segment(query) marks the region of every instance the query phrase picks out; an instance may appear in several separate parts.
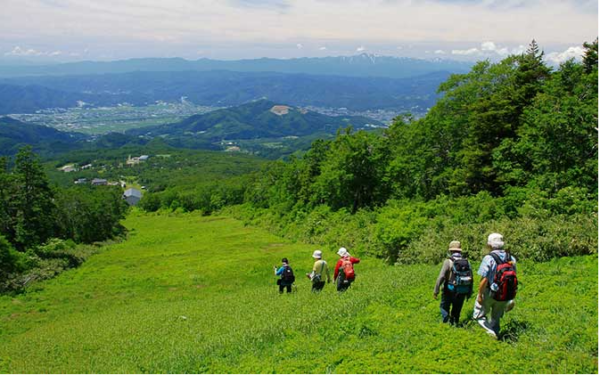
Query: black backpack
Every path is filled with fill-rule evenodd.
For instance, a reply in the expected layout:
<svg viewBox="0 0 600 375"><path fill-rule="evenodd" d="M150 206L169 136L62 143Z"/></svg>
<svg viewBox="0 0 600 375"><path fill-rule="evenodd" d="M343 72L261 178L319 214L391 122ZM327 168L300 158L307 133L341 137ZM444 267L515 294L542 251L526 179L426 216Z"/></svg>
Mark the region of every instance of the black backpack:
<svg viewBox="0 0 600 375"><path fill-rule="evenodd" d="M292 283L295 281L295 277L292 269L290 266L286 266L285 265L284 270L281 276L281 280L291 283Z"/></svg>
<svg viewBox="0 0 600 375"><path fill-rule="evenodd" d="M472 270L470 264L467 259L461 258L456 259L452 260L453 263L450 278L450 280L448 280L447 287L449 291L454 292L458 294L471 294L473 287L473 277Z"/></svg>

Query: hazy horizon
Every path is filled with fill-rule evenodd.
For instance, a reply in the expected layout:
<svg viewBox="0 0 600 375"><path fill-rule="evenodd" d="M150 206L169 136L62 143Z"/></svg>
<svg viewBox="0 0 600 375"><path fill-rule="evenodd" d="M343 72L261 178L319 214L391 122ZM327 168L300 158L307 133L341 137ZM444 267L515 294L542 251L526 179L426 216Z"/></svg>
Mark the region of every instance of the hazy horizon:
<svg viewBox="0 0 600 375"><path fill-rule="evenodd" d="M457 60L472 61L488 58L496 60L513 53L520 53L532 39L536 39L546 53L548 61L556 63L581 55L583 42L594 40L598 33L598 5L596 1L556 0L366 0L245 0L205 1L175 0L167 4L157 0L3 0L3 11L0 15L0 61L34 62L107 61L152 57L179 57L191 60L206 58L221 60L254 59L263 57L284 59L306 57L345 56L367 53L389 56L431 59L436 57Z"/></svg>

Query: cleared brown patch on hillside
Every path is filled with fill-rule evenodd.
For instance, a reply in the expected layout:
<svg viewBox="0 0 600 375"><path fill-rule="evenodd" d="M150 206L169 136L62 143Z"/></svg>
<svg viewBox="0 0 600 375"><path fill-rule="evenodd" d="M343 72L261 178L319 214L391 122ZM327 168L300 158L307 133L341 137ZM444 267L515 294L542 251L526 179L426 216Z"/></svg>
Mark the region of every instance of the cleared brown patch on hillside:
<svg viewBox="0 0 600 375"><path fill-rule="evenodd" d="M290 108L289 106L281 105L276 105L271 108L270 112L280 116L285 115L289 113Z"/></svg>

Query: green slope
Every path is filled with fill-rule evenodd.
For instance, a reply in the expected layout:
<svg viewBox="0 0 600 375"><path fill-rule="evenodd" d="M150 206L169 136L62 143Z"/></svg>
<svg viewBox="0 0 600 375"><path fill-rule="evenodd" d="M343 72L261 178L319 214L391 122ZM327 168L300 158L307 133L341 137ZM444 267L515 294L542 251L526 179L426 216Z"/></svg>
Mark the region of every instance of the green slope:
<svg viewBox="0 0 600 375"><path fill-rule="evenodd" d="M598 372L598 265L596 257L565 258L546 264L519 263L521 288L516 307L503 321L507 340L501 342L491 339L479 327L467 322L461 329L441 325L438 320L438 302L430 297L438 266L387 267L374 259L365 259L357 267L358 280L347 294L337 295L330 284L320 296L309 293L309 281L301 276L310 269L313 246L294 244L226 217L201 217L195 214L161 216L133 214L124 223L131 229L129 241L109 247L76 270L71 270L19 297L0 297L0 372L155 372L233 372L285 373L372 372L401 373L408 372L565 373ZM271 269L284 256L289 257L299 278L297 294L278 296ZM474 302L470 300L463 311L465 322ZM325 258L333 262L333 251L327 250Z"/></svg>

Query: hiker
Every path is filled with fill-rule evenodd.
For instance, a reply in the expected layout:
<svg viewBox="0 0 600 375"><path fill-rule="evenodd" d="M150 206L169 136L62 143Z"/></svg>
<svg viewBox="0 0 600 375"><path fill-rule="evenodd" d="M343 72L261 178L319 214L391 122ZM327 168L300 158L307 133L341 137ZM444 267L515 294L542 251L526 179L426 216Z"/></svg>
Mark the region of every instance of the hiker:
<svg viewBox="0 0 600 375"><path fill-rule="evenodd" d="M279 286L279 293L283 294L284 287L287 291L287 293L292 293L292 286L295 280L295 277L292 269L289 265L288 259L283 257L282 261L282 265L279 269L274 265L274 271L276 276L281 276L277 281L277 285Z"/></svg>
<svg viewBox="0 0 600 375"><path fill-rule="evenodd" d="M470 264L467 259L462 257L461 243L458 241L452 241L449 245L449 256L444 262L436 283L433 294L434 299L437 299L439 292L443 282L443 288L440 308L443 324L448 322L452 325L459 324L460 315L465 299L471 297L473 290L473 276Z"/></svg>
<svg viewBox="0 0 600 375"><path fill-rule="evenodd" d="M500 330L500 320L506 311L510 311L514 306L514 299L516 295L518 284L516 273L516 259L510 255L510 253L504 250L504 240L502 235L497 233L493 233L488 236L487 244L491 252L483 258L478 273L482 278L479 287L478 295L474 310L473 317L486 331L490 335L497 338Z"/></svg>
<svg viewBox="0 0 600 375"><path fill-rule="evenodd" d="M334 271L334 280L336 280L337 291L342 292L346 291L351 285L351 284L355 279L355 274L353 265L359 263L361 259L355 258L350 256L349 252L343 247L338 250L337 255L341 257L336 264Z"/></svg>
<svg viewBox="0 0 600 375"><path fill-rule="evenodd" d="M322 250L315 250L312 256L315 260L313 267L312 272L306 275L312 282L312 292L320 292L323 288L325 284L325 276L327 283L330 283L330 275L328 266L326 261L322 259Z"/></svg>

